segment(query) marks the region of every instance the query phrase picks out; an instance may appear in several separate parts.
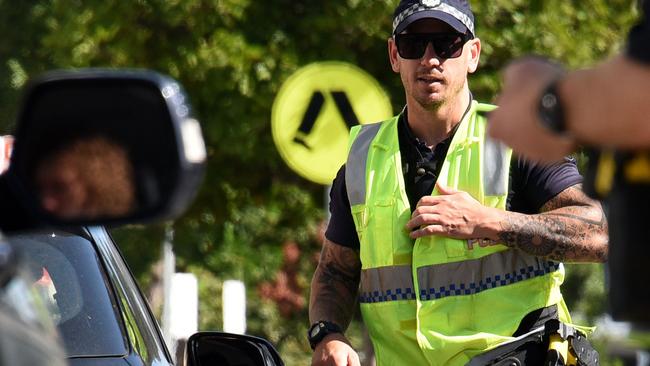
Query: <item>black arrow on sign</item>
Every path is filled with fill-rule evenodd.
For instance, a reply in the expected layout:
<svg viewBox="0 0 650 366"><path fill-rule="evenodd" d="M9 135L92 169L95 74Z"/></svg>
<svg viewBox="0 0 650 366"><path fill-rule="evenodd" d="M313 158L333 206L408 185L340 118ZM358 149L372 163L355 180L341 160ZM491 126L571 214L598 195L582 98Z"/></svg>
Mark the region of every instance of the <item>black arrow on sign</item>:
<svg viewBox="0 0 650 366"><path fill-rule="evenodd" d="M324 104L324 96L322 92L318 91L313 93L307 109L304 115L295 137L293 138L294 142L298 143L311 150L305 140L306 136L311 132ZM338 110L349 129L350 128L360 123L345 92L341 91L332 91L331 94Z"/></svg>
<svg viewBox="0 0 650 366"><path fill-rule="evenodd" d="M306 147L308 149L312 149L306 144L305 139L312 129L324 103L324 96L319 90L313 93L306 112L305 113L296 135L294 138L294 142L299 143Z"/></svg>
<svg viewBox="0 0 650 366"><path fill-rule="evenodd" d="M337 108L341 114L348 128L352 128L354 126L359 124L358 118L355 114L353 109L345 92L339 91L330 92L336 104Z"/></svg>

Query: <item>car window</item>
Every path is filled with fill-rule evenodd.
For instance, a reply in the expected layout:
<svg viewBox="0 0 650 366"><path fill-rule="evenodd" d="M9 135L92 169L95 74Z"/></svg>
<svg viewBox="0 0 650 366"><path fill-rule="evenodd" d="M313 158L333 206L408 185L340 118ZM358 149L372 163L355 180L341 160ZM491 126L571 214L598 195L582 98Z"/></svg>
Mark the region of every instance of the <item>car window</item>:
<svg viewBox="0 0 650 366"><path fill-rule="evenodd" d="M43 294L46 299L50 315L61 333L68 357L121 356L127 354L126 341L117 311L118 307L109 291L110 287L103 272L101 263L91 242L85 238L62 232L48 232L14 236L10 238L11 242L20 249L34 279L32 286Z"/></svg>

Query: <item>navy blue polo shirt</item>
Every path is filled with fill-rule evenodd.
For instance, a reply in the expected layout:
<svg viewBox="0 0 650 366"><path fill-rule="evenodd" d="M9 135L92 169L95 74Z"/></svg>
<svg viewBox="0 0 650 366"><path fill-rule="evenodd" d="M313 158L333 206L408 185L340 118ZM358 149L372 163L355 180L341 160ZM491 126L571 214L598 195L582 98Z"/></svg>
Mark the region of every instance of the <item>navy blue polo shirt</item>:
<svg viewBox="0 0 650 366"><path fill-rule="evenodd" d="M647 64L650 63L650 0L645 0L643 6L643 17L640 23L633 27L629 34L628 43L628 55L632 58L636 60Z"/></svg>
<svg viewBox="0 0 650 366"><path fill-rule="evenodd" d="M507 210L528 214L538 213L541 207L548 201L562 191L583 181L578 171L575 159L566 157L563 162L551 165L538 164L513 156L510 168L509 192L507 198ZM421 197L432 192L444 158L454 133L455 128L448 138L431 149L413 135L407 123L408 117L405 110L398 122L398 135L407 195L412 211ZM357 250L360 246L350 208L345 181L345 165L338 172L332 184L330 195L330 220L325 235L327 239L334 243Z"/></svg>

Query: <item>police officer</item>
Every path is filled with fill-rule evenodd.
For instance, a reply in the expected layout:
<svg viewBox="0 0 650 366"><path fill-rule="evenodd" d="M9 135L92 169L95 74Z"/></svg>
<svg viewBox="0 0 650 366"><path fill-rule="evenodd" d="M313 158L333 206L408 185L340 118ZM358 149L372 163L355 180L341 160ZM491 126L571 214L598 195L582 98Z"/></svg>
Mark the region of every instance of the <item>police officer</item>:
<svg viewBox="0 0 650 366"><path fill-rule="evenodd" d="M330 217L320 260L311 285L309 341L314 349L313 365L358 365L360 360L344 334L354 311L357 298L372 341L378 365L406 364L462 365L483 352L554 319L569 323L571 319L559 289L564 277L563 261L582 262L602 262L607 256L607 223L599 204L583 195L575 162L569 159L552 166L542 166L512 155L508 149L486 136L486 114L495 107L474 101L466 77L477 70L482 43L475 33L474 16L466 0L402 0L394 12L393 31L387 43L392 70L401 76L407 103L401 114L381 123L355 127L352 132L349 158L332 183ZM531 350L528 356L544 360L544 349Z"/></svg>

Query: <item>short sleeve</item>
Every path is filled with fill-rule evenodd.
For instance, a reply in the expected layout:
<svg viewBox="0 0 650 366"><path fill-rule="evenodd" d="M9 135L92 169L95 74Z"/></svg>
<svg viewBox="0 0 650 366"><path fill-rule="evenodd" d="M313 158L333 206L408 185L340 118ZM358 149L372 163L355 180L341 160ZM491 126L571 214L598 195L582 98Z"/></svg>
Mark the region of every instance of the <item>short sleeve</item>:
<svg viewBox="0 0 650 366"><path fill-rule="evenodd" d="M352 249L359 250L360 245L352 215L345 182L345 165L343 165L338 172L332 184L330 192L330 204L329 202L330 217L328 225L325 233L325 237L332 242Z"/></svg>
<svg viewBox="0 0 650 366"><path fill-rule="evenodd" d="M627 51L629 56L633 59L650 65L650 1L644 1L642 19L640 23L633 27L629 34Z"/></svg>
<svg viewBox="0 0 650 366"><path fill-rule="evenodd" d="M529 161L523 158L512 158L516 160L511 167L511 176L512 182L511 189L510 210L522 213L530 214L539 213L542 206L558 194L571 186L582 183L583 179L577 168L576 160L572 157L567 157L561 162L549 165L542 164Z"/></svg>

